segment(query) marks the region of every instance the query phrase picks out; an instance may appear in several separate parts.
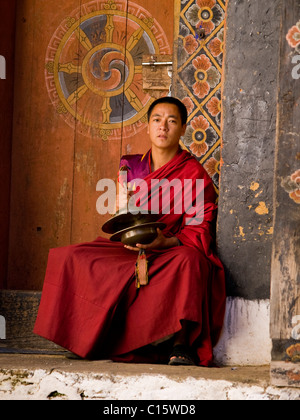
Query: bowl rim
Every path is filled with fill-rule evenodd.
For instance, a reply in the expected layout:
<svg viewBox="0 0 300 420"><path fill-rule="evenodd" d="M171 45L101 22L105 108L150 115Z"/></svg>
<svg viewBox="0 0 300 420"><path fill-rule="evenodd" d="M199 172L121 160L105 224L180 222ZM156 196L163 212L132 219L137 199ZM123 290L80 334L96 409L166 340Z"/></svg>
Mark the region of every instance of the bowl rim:
<svg viewBox="0 0 300 420"><path fill-rule="evenodd" d="M110 237L110 240L116 242L121 241L122 236L127 233L131 231L137 230L142 228L152 228L156 229L158 228L162 230L165 229L166 225L165 223L159 222L153 222L151 223L146 223L134 226L121 230L118 232L117 232Z"/></svg>

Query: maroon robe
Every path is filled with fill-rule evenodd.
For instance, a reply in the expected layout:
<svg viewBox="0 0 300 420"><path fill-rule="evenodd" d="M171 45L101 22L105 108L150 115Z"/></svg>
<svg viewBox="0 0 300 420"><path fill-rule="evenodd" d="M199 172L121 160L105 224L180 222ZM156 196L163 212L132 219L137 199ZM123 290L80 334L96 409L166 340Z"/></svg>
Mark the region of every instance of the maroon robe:
<svg viewBox="0 0 300 420"><path fill-rule="evenodd" d="M222 327L225 308L225 290L224 269L214 250L214 220L216 215L215 192L211 179L198 161L187 152L180 150L173 159L157 171L151 172L150 161L150 150L144 157L137 155L124 157L121 161L121 166L127 166L128 181L142 176L149 186L152 179L180 179L192 179L194 185L197 179L204 179L204 221L199 225L187 225L188 214L173 214L175 197L171 195L171 214L161 214L160 220L168 226L163 232L166 237L176 236L182 245L163 250L147 250L147 257L149 264L149 284L139 289L135 288L135 264L137 257L136 252L125 249L123 245L100 237L92 242L50 250L42 297L34 332L84 358L94 359L109 358L116 361L145 362L167 362L169 354L168 342L154 347L153 343L181 330L181 320L190 321L189 344L195 353L197 365L211 366L213 361L213 349L219 338ZM151 193L147 199L151 206Z"/></svg>

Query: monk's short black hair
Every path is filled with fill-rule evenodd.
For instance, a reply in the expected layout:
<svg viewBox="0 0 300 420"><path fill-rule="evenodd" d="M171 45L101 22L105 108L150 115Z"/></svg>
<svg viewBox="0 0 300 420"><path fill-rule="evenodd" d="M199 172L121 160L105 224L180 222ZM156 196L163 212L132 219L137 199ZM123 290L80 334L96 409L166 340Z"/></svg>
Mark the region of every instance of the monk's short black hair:
<svg viewBox="0 0 300 420"><path fill-rule="evenodd" d="M153 110L156 105L165 103L170 104L176 105L178 108L181 117L182 125L185 125L187 122L188 114L186 106L178 99L174 97L172 97L166 96L168 97L163 97L156 100L150 105L148 112L148 121L149 121Z"/></svg>

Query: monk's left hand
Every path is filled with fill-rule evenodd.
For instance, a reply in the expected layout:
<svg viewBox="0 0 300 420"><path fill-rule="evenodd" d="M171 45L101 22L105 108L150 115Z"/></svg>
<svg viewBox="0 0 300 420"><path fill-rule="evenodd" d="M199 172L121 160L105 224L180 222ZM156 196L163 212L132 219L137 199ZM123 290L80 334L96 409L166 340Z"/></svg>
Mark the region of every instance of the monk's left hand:
<svg viewBox="0 0 300 420"><path fill-rule="evenodd" d="M146 249L144 250L151 249L165 249L177 246L179 245L178 241L176 237L173 237L169 238L165 237L160 229L157 229L158 236L156 238L152 243L144 245L145 244L136 244L136 247L132 247L125 244L125 248L134 251L138 251L141 249Z"/></svg>

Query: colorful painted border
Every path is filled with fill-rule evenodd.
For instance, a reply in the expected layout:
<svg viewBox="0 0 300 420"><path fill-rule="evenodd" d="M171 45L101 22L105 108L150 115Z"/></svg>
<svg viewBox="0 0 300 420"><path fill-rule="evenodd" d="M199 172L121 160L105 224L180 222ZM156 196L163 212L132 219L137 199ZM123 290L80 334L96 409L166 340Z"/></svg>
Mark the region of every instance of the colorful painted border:
<svg viewBox="0 0 300 420"><path fill-rule="evenodd" d="M224 29L226 10L226 3L222 0L182 0L178 2L180 9L175 12L178 22L176 37L176 60L174 93L184 102L188 109L189 115L187 131L182 141L182 146L191 152L204 167L212 178L217 194L219 190L221 129L221 119L222 107L221 92L224 38ZM201 30L205 32L205 38L201 40Z"/></svg>

